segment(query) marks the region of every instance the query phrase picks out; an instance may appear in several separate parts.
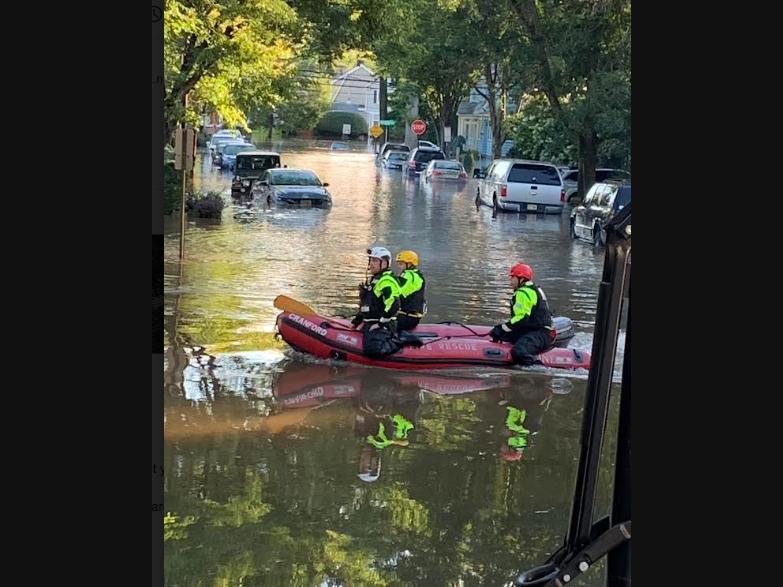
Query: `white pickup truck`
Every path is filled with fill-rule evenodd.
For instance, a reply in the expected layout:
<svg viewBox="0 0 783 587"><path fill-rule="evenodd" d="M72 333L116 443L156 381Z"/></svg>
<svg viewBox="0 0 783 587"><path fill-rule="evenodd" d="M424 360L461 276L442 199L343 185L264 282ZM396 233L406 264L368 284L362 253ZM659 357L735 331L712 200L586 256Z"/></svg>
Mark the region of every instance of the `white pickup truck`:
<svg viewBox="0 0 783 587"><path fill-rule="evenodd" d="M562 179L557 167L553 164L542 162L511 159L496 159L490 166L485 175L479 179L477 191L477 202L493 207L497 211L514 211L522 213L562 214L565 202L565 192Z"/></svg>

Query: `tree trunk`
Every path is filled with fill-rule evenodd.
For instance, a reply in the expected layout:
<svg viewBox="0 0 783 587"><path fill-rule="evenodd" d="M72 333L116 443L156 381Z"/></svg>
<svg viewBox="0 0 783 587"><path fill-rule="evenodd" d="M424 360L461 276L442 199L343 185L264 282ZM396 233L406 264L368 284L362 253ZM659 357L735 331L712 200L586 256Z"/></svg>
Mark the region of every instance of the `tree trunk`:
<svg viewBox="0 0 783 587"><path fill-rule="evenodd" d="M493 159L499 159L502 155L502 146L505 141L503 130L505 115L505 91L503 89L501 101L502 99L501 107L494 110L494 117L491 117L492 132L493 138Z"/></svg>
<svg viewBox="0 0 783 587"><path fill-rule="evenodd" d="M592 125L588 129L584 129L579 135L579 167L578 194L580 198L584 198L588 189L595 183L596 175L597 157L599 142L598 137Z"/></svg>

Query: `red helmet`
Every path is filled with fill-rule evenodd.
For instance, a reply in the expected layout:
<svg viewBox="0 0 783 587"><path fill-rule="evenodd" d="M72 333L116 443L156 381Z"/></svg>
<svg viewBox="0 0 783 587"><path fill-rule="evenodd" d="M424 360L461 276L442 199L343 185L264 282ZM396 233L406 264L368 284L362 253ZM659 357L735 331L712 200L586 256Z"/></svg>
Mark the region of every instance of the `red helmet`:
<svg viewBox="0 0 783 587"><path fill-rule="evenodd" d="M522 451L512 449L510 450L502 450L500 454L503 459L507 461L515 461L521 459L523 455Z"/></svg>
<svg viewBox="0 0 783 587"><path fill-rule="evenodd" d="M527 281L532 280L533 276L533 271L531 267L523 263L518 263L511 267L510 275Z"/></svg>

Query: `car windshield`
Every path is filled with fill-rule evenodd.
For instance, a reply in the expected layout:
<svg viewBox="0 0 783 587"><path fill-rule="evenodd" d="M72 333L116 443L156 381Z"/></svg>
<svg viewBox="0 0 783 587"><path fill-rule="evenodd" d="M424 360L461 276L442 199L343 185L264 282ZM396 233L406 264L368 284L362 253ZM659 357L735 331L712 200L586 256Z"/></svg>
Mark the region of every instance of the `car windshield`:
<svg viewBox="0 0 783 587"><path fill-rule="evenodd" d="M236 168L239 171L262 171L279 165L279 159L275 157L271 156L257 155L259 156L247 156L237 157Z"/></svg>
<svg viewBox="0 0 783 587"><path fill-rule="evenodd" d="M462 167L459 163L455 162L445 161L439 161L435 163L435 168L440 169L459 171L462 171Z"/></svg>
<svg viewBox="0 0 783 587"><path fill-rule="evenodd" d="M234 140L226 142L221 142L218 146L218 150L222 152L226 152L227 149L231 146L237 145L241 145L242 143L238 141Z"/></svg>
<svg viewBox="0 0 783 587"><path fill-rule="evenodd" d="M395 160L406 160L408 156L408 154L407 153L399 152L390 152L388 155L388 159Z"/></svg>
<svg viewBox="0 0 783 587"><path fill-rule="evenodd" d="M437 159L441 160L445 158L443 153L439 151L425 151L421 150L414 155L414 159L422 163L428 163L433 160Z"/></svg>
<svg viewBox="0 0 783 587"><path fill-rule="evenodd" d="M556 168L552 166L546 166L531 164L514 164L509 174L507 182L512 183L525 183L530 184L560 186L561 182L559 174Z"/></svg>
<svg viewBox="0 0 783 587"><path fill-rule="evenodd" d="M270 174L270 185L277 185L311 186L321 186L322 184L318 178L314 173L306 171L281 171Z"/></svg>
<svg viewBox="0 0 783 587"><path fill-rule="evenodd" d="M229 155L235 155L240 152L244 151L253 150L254 147L252 145L244 144L231 144L225 146L223 150L224 154Z"/></svg>

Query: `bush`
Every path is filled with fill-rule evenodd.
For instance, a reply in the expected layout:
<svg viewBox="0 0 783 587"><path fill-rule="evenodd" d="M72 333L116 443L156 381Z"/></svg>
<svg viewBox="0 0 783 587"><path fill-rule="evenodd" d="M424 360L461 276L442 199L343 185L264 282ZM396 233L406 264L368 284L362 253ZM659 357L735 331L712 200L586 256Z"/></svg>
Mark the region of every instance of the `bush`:
<svg viewBox="0 0 783 587"><path fill-rule="evenodd" d="M198 218L211 219L221 219L222 213L225 203L220 193L211 191L205 194L198 193L194 194L188 194L186 201L186 212Z"/></svg>
<svg viewBox="0 0 783 587"><path fill-rule="evenodd" d="M478 151L465 151L465 153L462 157L462 165L468 173L468 175L473 175L473 166L478 164L481 159Z"/></svg>
<svg viewBox="0 0 783 587"><path fill-rule="evenodd" d="M359 137L368 133L368 128L366 120L361 114L354 112L341 112L331 111L324 114L318 123L315 130L318 135L330 137L341 137L344 124L351 124L351 132L350 137Z"/></svg>

